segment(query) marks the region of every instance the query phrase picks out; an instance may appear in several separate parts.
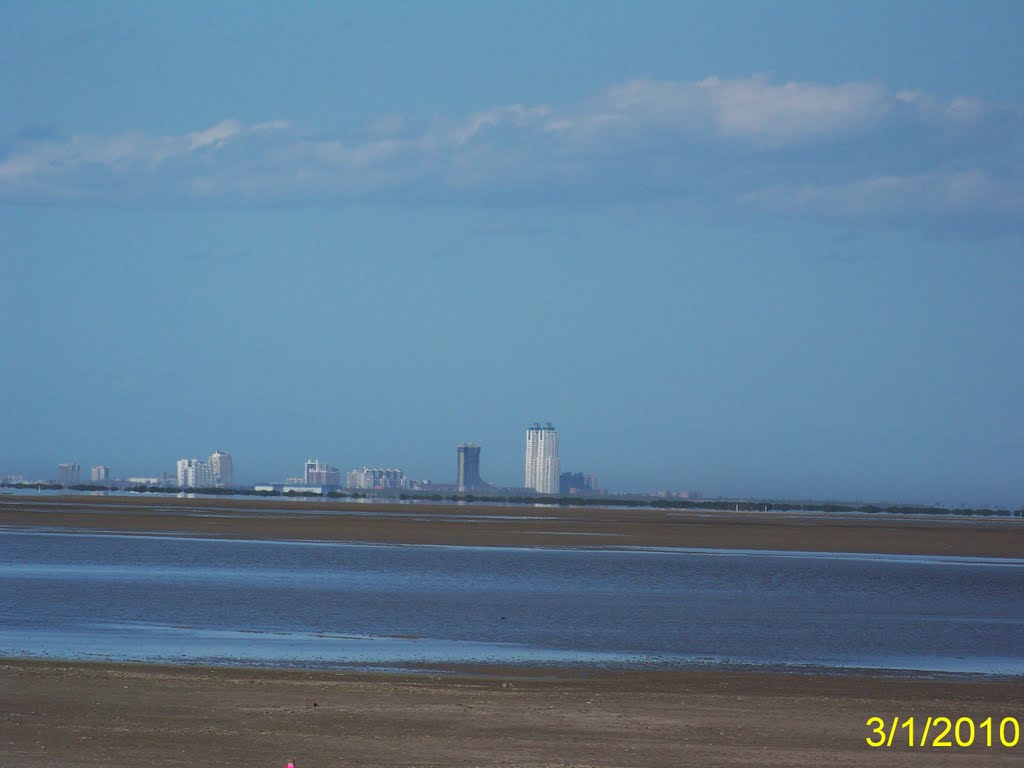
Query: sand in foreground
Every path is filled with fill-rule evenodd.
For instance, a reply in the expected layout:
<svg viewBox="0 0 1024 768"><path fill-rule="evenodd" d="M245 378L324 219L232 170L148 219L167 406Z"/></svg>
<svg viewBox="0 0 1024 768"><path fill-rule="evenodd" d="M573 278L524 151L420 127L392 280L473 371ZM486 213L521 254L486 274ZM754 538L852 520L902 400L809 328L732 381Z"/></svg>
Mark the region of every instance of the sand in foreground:
<svg viewBox="0 0 1024 768"><path fill-rule="evenodd" d="M561 674L555 679L487 675L474 677L219 669L0 660L0 764L7 766L134 766L282 766L289 757L301 768L336 766L665 766L904 766L1019 765L1024 759L1024 748L916 748L868 749L866 718L941 715L1024 719L1021 682L928 681L873 678L706 672Z"/></svg>

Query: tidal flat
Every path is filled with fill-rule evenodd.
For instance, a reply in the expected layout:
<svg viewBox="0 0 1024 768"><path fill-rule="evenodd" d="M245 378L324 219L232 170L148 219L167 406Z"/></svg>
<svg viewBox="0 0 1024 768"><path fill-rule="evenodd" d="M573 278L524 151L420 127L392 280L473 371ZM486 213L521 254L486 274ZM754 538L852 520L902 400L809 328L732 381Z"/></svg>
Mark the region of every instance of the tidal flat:
<svg viewBox="0 0 1024 768"><path fill-rule="evenodd" d="M0 640L0 717L3 764L51 766L280 765L293 758L299 767L344 765L669 766L1014 764L1024 748L984 747L867 747L868 718L1024 718L1021 588L1024 584L1024 528L1020 520L708 513L646 510L338 504L299 502L78 496L42 499L11 497L0 499Z"/></svg>

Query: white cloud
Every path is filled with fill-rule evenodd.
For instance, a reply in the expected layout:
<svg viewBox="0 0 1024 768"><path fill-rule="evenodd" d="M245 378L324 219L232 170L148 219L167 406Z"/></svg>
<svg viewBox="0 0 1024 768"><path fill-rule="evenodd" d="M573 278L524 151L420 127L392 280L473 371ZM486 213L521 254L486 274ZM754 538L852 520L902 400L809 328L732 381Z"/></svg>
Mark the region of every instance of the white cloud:
<svg viewBox="0 0 1024 768"><path fill-rule="evenodd" d="M243 126L235 120L225 120L203 131L194 132L187 134L188 150L192 151L211 146L215 148L222 145L227 141L236 136L243 130Z"/></svg>
<svg viewBox="0 0 1024 768"><path fill-rule="evenodd" d="M1024 181L1019 153L1024 135L1024 116L1018 106L992 104L968 96L945 100L919 91L890 91L876 83L776 83L764 76L727 80L711 77L695 82L636 80L615 85L581 103L564 105L518 104L490 107L468 115L440 117L419 125L392 113L353 135L310 135L286 119L249 124L229 119L179 135L153 136L131 131L113 135L24 138L10 143L0 156L0 202L83 200L124 204L133 201L184 200L274 203L325 202L368 198L399 203L422 201L586 204L596 199L637 201L672 198L743 210L891 219L957 215L1019 218Z"/></svg>
<svg viewBox="0 0 1024 768"><path fill-rule="evenodd" d="M215 150L240 137L270 134L283 131L290 125L284 121L276 121L248 126L234 120L225 120L204 130L190 132L182 136L165 136L151 137L139 132L128 132L107 137L88 135L76 135L64 141L50 139L37 141L20 142L0 163L0 184L22 180L39 181L47 177L69 177L86 168L103 168L111 171L130 172L154 171L167 161L179 160L194 152Z"/></svg>
<svg viewBox="0 0 1024 768"><path fill-rule="evenodd" d="M655 130L670 130L693 140L725 139L764 148L774 148L820 140L834 139L864 130L884 118L890 109L890 102L880 85L853 83L834 86L793 82L777 85L762 76L736 80L722 80L714 76L695 83L636 80L612 87L598 98L574 112L556 114L545 124L548 131L590 139L604 131L620 135Z"/></svg>
<svg viewBox="0 0 1024 768"><path fill-rule="evenodd" d="M535 127L551 110L547 107L528 107L520 105L512 105L477 113L462 121L449 132L449 137L456 147L460 147L486 133L506 126L516 129L529 129Z"/></svg>
<svg viewBox="0 0 1024 768"><path fill-rule="evenodd" d="M615 119L639 123L658 122L695 135L707 131L729 139L753 142L760 146L775 147L821 138L835 138L864 128L881 119L889 109L884 91L878 86L856 83L833 86L791 82L776 86L762 75L747 79L725 81L713 76L697 83L635 81L610 89L606 101L613 107ZM600 120L608 123L611 115L604 113Z"/></svg>
<svg viewBox="0 0 1024 768"><path fill-rule="evenodd" d="M874 85L859 83L830 86L808 83L791 83L775 86L760 78L744 81L721 82L716 77L701 82L700 87L708 92L720 127L726 135L760 141L770 145L782 145L820 138L832 138L862 131L883 119L890 106L883 89Z"/></svg>
<svg viewBox="0 0 1024 768"><path fill-rule="evenodd" d="M768 187L750 192L742 196L744 202L787 213L809 213L856 218L882 218L967 216L990 218L1007 217L1024 217L1024 202L1019 189L979 171L940 172L903 176L879 176L826 185L796 185Z"/></svg>

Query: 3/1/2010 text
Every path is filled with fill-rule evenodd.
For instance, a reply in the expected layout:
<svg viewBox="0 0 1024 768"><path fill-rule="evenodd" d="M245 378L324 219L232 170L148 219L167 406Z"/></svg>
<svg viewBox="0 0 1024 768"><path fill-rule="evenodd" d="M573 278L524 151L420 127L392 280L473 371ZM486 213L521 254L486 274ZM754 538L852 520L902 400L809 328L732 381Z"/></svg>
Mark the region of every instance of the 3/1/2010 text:
<svg viewBox="0 0 1024 768"><path fill-rule="evenodd" d="M1015 717L1009 716L998 719L991 716L977 722L971 717L952 718L944 716L922 718L894 716L891 720L874 715L865 722L871 734L865 738L869 748L883 748L897 746L945 748L967 748L975 746L1007 748L1017 747L1022 739L1020 721Z"/></svg>

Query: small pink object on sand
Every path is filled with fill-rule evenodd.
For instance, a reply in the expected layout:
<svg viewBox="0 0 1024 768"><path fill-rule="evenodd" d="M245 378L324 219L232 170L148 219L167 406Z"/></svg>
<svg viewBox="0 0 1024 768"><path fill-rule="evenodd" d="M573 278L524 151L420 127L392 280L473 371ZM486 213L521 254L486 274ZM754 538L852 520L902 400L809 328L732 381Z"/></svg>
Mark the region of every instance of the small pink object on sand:
<svg viewBox="0 0 1024 768"><path fill-rule="evenodd" d="M296 767L293 761L289 761L285 768L296 768Z"/></svg>

